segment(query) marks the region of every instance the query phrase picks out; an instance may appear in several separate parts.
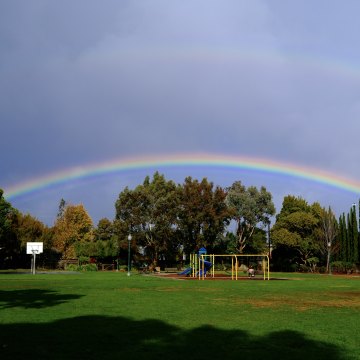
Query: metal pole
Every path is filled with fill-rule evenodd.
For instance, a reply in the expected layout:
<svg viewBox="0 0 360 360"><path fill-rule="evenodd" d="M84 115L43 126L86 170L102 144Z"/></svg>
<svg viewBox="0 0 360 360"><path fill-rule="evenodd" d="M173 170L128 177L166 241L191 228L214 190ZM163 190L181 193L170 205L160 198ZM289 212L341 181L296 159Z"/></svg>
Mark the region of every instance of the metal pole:
<svg viewBox="0 0 360 360"><path fill-rule="evenodd" d="M33 272L32 272L34 276L36 271L35 269L37 268L35 267L36 261L36 253L37 252L33 251Z"/></svg>

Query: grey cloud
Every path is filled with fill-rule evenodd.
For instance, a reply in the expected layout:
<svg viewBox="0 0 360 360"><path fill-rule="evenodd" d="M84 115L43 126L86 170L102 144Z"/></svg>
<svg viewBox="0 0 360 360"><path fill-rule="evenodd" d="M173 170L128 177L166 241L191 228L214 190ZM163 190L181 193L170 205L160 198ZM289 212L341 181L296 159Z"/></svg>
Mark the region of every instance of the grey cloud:
<svg viewBox="0 0 360 360"><path fill-rule="evenodd" d="M135 154L203 151L258 156L322 168L353 177L360 176L357 166L357 149L360 78L357 72L331 61L323 62L318 54L334 54L340 49L339 56L351 55L350 62L357 59L357 50L348 51L339 43L331 44L320 27L324 25L335 40L347 36L354 38L349 24L333 29L330 20L323 24L307 16L308 4L296 2L295 10L277 1L136 1L42 0L26 1L15 0L0 3L0 114L4 136L0 144L1 164L0 185L35 176L61 168ZM328 12L326 19L337 19L337 14ZM318 44L318 52L312 58L313 44ZM313 5L315 11L327 11L321 6ZM294 18L297 12L298 18L291 23L287 17ZM353 15L357 5L352 2ZM310 27L313 35L302 24ZM343 11L340 19L346 19Z"/></svg>

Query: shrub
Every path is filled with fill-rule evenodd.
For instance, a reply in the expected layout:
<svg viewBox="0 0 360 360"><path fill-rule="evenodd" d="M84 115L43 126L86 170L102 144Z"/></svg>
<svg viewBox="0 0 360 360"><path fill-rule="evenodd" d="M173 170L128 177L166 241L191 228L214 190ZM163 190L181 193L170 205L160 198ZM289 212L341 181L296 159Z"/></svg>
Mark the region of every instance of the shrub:
<svg viewBox="0 0 360 360"><path fill-rule="evenodd" d="M90 257L86 256L80 256L79 259L79 263L80 265L87 264L90 262Z"/></svg>
<svg viewBox="0 0 360 360"><path fill-rule="evenodd" d="M299 269L300 272L304 272L306 273L311 271L310 268L309 266L308 268L308 266L304 264L300 264Z"/></svg>
<svg viewBox="0 0 360 360"><path fill-rule="evenodd" d="M97 270L97 265L95 264L87 264L79 266L79 270L82 271L97 271L98 269Z"/></svg>
<svg viewBox="0 0 360 360"><path fill-rule="evenodd" d="M352 270L353 269L353 265L351 262L341 261L335 261L331 263L331 270L334 272L342 273L346 273Z"/></svg>
<svg viewBox="0 0 360 360"><path fill-rule="evenodd" d="M74 264L69 264L66 268L67 271L79 271L79 266Z"/></svg>
<svg viewBox="0 0 360 360"><path fill-rule="evenodd" d="M295 272L299 270L299 268L297 264L290 264L289 269L290 270L286 270L290 272Z"/></svg>
<svg viewBox="0 0 360 360"><path fill-rule="evenodd" d="M67 266L67 270L70 271L97 271L97 265L95 264L89 264L79 265L71 264Z"/></svg>
<svg viewBox="0 0 360 360"><path fill-rule="evenodd" d="M119 265L119 271L125 272L126 270L127 272L127 265Z"/></svg>

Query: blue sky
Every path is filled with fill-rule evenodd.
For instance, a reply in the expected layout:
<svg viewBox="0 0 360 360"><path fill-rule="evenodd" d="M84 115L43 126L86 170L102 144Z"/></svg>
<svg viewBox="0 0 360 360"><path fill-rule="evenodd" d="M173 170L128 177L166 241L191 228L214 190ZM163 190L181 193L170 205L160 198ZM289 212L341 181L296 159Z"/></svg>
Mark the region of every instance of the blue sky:
<svg viewBox="0 0 360 360"><path fill-rule="evenodd" d="M0 187L5 190L21 182L64 169L124 157L163 154L204 152L265 158L320 169L354 180L360 179L358 142L360 126L360 49L357 45L360 28L358 17L360 6L359 1L218 0L150 0L146 1L44 0L1 0L0 5L0 109L1 126L0 159ZM96 223L103 216L114 218L114 201L125 186L135 187L150 171L137 170L69 183L12 199L11 203L21 211L29 212L48 224L52 225L61 197L71 203L83 203ZM335 209L337 213L347 211L360 195L299 179L292 179L259 172L235 172L228 169L182 169L163 170L167 178L180 182L188 175L198 178L204 176L218 185L229 186L234 180L241 180L247 185L265 185L273 194L278 212L284 196L290 193Z"/></svg>

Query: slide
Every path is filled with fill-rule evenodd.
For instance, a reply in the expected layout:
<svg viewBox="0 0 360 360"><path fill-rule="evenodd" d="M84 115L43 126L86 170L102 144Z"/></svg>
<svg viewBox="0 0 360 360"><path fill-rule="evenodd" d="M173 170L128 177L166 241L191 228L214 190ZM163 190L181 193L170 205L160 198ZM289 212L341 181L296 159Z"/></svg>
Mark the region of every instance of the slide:
<svg viewBox="0 0 360 360"><path fill-rule="evenodd" d="M190 267L186 269L182 272L177 275L190 275L192 271L192 267Z"/></svg>
<svg viewBox="0 0 360 360"><path fill-rule="evenodd" d="M209 271L211 269L212 265L212 263L208 261L204 260L204 274L203 274L203 270L201 269L198 274L199 275L200 273L200 276L204 275L205 276L208 270Z"/></svg>

